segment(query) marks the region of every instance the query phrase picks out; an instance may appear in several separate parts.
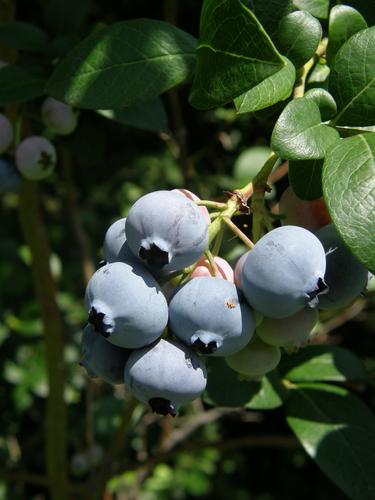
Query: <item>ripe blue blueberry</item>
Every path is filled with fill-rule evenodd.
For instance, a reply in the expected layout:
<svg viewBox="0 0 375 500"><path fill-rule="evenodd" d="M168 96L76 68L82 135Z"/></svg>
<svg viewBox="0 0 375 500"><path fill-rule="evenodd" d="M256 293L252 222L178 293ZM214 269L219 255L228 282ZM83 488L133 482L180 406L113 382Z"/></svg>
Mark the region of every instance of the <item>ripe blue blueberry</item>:
<svg viewBox="0 0 375 500"><path fill-rule="evenodd" d="M138 259L133 254L130 250L127 242L126 241L125 228L126 218L121 218L113 223L108 229L105 235L103 249L104 259L106 263L117 262L136 263Z"/></svg>
<svg viewBox="0 0 375 500"><path fill-rule="evenodd" d="M343 307L351 303L366 287L368 280L368 271L356 258L347 247L333 224L330 224L320 229L316 234L323 246L326 252L326 257L327 267L325 276L325 280L329 288L328 293L322 296L319 302L319 308L324 309L333 309Z"/></svg>
<svg viewBox="0 0 375 500"><path fill-rule="evenodd" d="M118 347L108 342L99 334L95 330L93 326L89 324L84 328L81 345L81 351L82 357L80 364L86 368L89 377L98 377L110 384L119 384L123 382L124 367L132 351L124 348Z"/></svg>
<svg viewBox="0 0 375 500"><path fill-rule="evenodd" d="M23 140L18 146L15 153L15 162L18 169L25 178L32 180L39 180L48 177L54 169L56 164L56 151L52 143L43 137L37 136L32 136Z"/></svg>
<svg viewBox="0 0 375 500"><path fill-rule="evenodd" d="M248 255L251 251L248 251L242 255L238 260L236 263L234 270L234 282L237 287L241 290L242 290L242 279L243 267Z"/></svg>
<svg viewBox="0 0 375 500"><path fill-rule="evenodd" d="M9 148L13 141L14 136L13 129L11 122L9 120L4 114L0 113L0 154L6 152Z"/></svg>
<svg viewBox="0 0 375 500"><path fill-rule="evenodd" d="M264 317L262 322L257 326L256 331L259 338L268 344L293 350L302 346L308 342L311 333L318 320L318 310L306 307L294 314L285 318L268 318Z"/></svg>
<svg viewBox="0 0 375 500"><path fill-rule="evenodd" d="M76 128L78 119L77 115L70 106L49 96L44 101L41 109L42 119L45 126L53 133L59 135L70 135Z"/></svg>
<svg viewBox="0 0 375 500"><path fill-rule="evenodd" d="M196 262L203 254L208 242L208 226L198 206L187 198L171 191L155 191L140 198L132 207L128 215L126 223L126 238L132 253L146 263L151 269L165 273L179 270Z"/></svg>
<svg viewBox="0 0 375 500"><path fill-rule="evenodd" d="M108 341L117 346L131 349L140 348L150 344L160 337L168 321L168 307L167 302L158 284L148 271L140 264L131 264L120 262L104 265L96 271L89 282L86 291L85 302L89 315L89 321L94 327L97 332L102 334Z"/></svg>
<svg viewBox="0 0 375 500"><path fill-rule="evenodd" d="M280 361L281 353L279 347L269 345L265 343L255 335L251 341L240 351L232 355L225 358L228 365L234 370L247 378L253 379L257 379L276 368Z"/></svg>
<svg viewBox="0 0 375 500"><path fill-rule="evenodd" d="M211 277L197 277L182 286L174 295L169 305L170 321L170 327L174 334L187 345L191 345L202 354L210 354L220 356L226 356L242 349L250 340L254 332L255 322L252 312L248 306L241 298L235 285L227 280Z"/></svg>
<svg viewBox="0 0 375 500"><path fill-rule="evenodd" d="M0 158L0 194L8 192L15 192L19 190L21 179L19 174L16 169L8 160L4 158Z"/></svg>
<svg viewBox="0 0 375 500"><path fill-rule="evenodd" d="M282 226L271 231L261 238L249 253L242 267L241 286L247 301L253 308L268 317L281 318L294 314L306 306L316 307L322 293L327 292L327 286L324 281L326 265L325 251L318 238L312 232L297 226Z"/></svg>
<svg viewBox="0 0 375 500"><path fill-rule="evenodd" d="M125 385L138 400L151 406L152 411L164 415L176 415L179 408L182 404L190 402L199 397L206 387L207 375L204 363L194 352L186 346L176 341L160 339L156 344L142 349L133 351L126 364L124 373Z"/></svg>

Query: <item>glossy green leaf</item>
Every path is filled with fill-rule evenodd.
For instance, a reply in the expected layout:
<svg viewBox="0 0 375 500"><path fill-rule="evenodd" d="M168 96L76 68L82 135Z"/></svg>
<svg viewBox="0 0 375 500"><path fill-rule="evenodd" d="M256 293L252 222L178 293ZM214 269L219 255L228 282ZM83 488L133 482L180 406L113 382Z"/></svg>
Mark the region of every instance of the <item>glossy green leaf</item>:
<svg viewBox="0 0 375 500"><path fill-rule="evenodd" d="M101 115L119 122L125 125L149 131L162 132L167 132L169 128L168 125L168 118L163 104L160 98L158 98L153 100L141 103L134 106L117 110L104 110L98 111Z"/></svg>
<svg viewBox="0 0 375 500"><path fill-rule="evenodd" d="M335 102L331 94L325 90L321 88L312 88L305 93L304 97L308 99L312 99L318 106L323 120L327 120L333 117L337 112L337 107Z"/></svg>
<svg viewBox="0 0 375 500"><path fill-rule="evenodd" d="M18 21L16 22L6 23L0 25L0 46L4 46L14 48L19 50L32 51L36 52L45 50L47 46L48 40L47 34L38 27L32 24L25 22Z"/></svg>
<svg viewBox="0 0 375 500"><path fill-rule="evenodd" d="M253 410L269 410L277 408L283 405L284 400L288 397L288 392L283 385L277 371L276 370L264 375L260 381L260 387L256 382L252 382L253 385L257 384L258 388L248 403L246 403L245 407Z"/></svg>
<svg viewBox="0 0 375 500"><path fill-rule="evenodd" d="M373 105L375 98L375 26L361 31L353 36L346 42L337 53L332 66L329 86L329 90L335 99L338 109L338 114L333 122L338 125L353 126L368 126L375 125L375 106Z"/></svg>
<svg viewBox="0 0 375 500"><path fill-rule="evenodd" d="M366 372L360 359L349 350L337 346L311 345L293 354L289 355L283 357L278 368L282 376L293 382L312 382L316 381L335 382L344 382L348 381L357 382L362 382L366 380Z"/></svg>
<svg viewBox="0 0 375 500"><path fill-rule="evenodd" d="M315 65L312 70L308 76L307 80L306 89L318 88L322 88L326 90L328 89L328 80L330 73L330 67L326 64L321 63L323 62L318 61Z"/></svg>
<svg viewBox="0 0 375 500"><path fill-rule="evenodd" d="M249 0L243 2L253 11L256 17L267 32L272 38L278 30L278 26L280 19L292 12L294 8L291 0Z"/></svg>
<svg viewBox="0 0 375 500"><path fill-rule="evenodd" d="M373 500L375 496L375 416L364 403L345 389L325 384L302 384L292 391L285 405L285 409L288 423L306 451L328 477L352 500Z"/></svg>
<svg viewBox="0 0 375 500"><path fill-rule="evenodd" d="M271 141L271 147L279 156L285 159L295 160L302 159L319 159L324 157L327 151L339 138L338 132L334 129L326 125L322 124L321 114L317 105L313 100L304 98L297 98L290 102L285 108L277 121L272 134Z"/></svg>
<svg viewBox="0 0 375 500"><path fill-rule="evenodd" d="M323 159L318 159L316 160L289 160L289 181L295 194L301 199L306 200L313 200L322 197L322 173Z"/></svg>
<svg viewBox="0 0 375 500"><path fill-rule="evenodd" d="M270 409L278 407L282 405L282 401L285 395L285 391L282 386L279 378L276 373L267 375L267 377L263 377L261 381L247 381L240 378L237 372L233 371L227 364L223 358L207 357L207 369L208 373L207 382L207 386L204 398L207 403L217 406L224 406L235 407L244 406L254 409Z"/></svg>
<svg viewBox="0 0 375 500"><path fill-rule="evenodd" d="M234 99L234 103L238 114L252 112L266 108L286 99L291 95L295 83L296 73L294 66L287 58L284 58L286 66L273 75L267 78L257 85L242 95Z"/></svg>
<svg viewBox="0 0 375 500"><path fill-rule="evenodd" d="M287 15L280 20L278 31L276 35L276 44L280 52L288 58L293 63L296 68L300 68L314 55L322 36L322 30L320 22L308 12L302 11L297 11Z"/></svg>
<svg viewBox="0 0 375 500"><path fill-rule="evenodd" d="M141 101L152 99L188 78L195 61L195 39L185 32L165 22L147 19L138 19L116 23L91 35L75 47L58 65L47 85L48 93L58 99L79 107L97 109L114 109L137 104Z"/></svg>
<svg viewBox="0 0 375 500"><path fill-rule="evenodd" d="M338 50L351 36L367 27L367 23L363 17L358 11L347 5L336 5L331 9L329 17L329 41L327 49L327 58L329 63L333 60Z"/></svg>
<svg viewBox="0 0 375 500"><path fill-rule="evenodd" d="M333 221L343 239L354 254L371 272L375 272L375 247L374 243L375 225L375 133L367 133L354 136L340 141L335 147L330 150L325 159L323 169L323 190L326 203Z"/></svg>
<svg viewBox="0 0 375 500"><path fill-rule="evenodd" d="M225 104L244 93L281 69L285 63L262 26L251 11L239 0L205 0L201 13L200 28L200 35L197 52L197 62L194 80L190 96L190 104L199 109L207 109Z"/></svg>
<svg viewBox="0 0 375 500"><path fill-rule="evenodd" d="M293 0L293 5L299 9L304 10L308 12L315 17L322 19L327 19L328 17L330 2L330 0Z"/></svg>
<svg viewBox="0 0 375 500"><path fill-rule="evenodd" d="M12 65L10 65L0 69L0 105L4 105L9 103L27 101L42 96L45 92L45 85L46 81L41 75L35 75L20 67Z"/></svg>

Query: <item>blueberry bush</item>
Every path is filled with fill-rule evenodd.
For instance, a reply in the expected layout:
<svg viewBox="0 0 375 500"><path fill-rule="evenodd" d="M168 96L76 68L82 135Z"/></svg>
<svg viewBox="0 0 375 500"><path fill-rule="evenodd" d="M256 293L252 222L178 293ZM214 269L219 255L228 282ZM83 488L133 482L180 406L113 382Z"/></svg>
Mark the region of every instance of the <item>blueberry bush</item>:
<svg viewBox="0 0 375 500"><path fill-rule="evenodd" d="M228 499L326 499L374 500L375 494L375 246L375 4L373 0L237 0L104 2L100 0L1 0L0 5L0 276L3 284L0 305L1 388L0 499Z"/></svg>

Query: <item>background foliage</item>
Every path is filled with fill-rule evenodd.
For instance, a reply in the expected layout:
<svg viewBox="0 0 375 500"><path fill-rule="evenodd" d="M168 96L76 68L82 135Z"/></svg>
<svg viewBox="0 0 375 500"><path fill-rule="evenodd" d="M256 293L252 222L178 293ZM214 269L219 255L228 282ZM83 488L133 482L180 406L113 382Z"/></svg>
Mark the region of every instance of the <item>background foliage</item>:
<svg viewBox="0 0 375 500"><path fill-rule="evenodd" d="M1 389L0 499L93 498L107 485L108 498L181 499L301 499L301 491L308 499L374 499L375 313L373 290L344 310L322 313L314 345L293 354L284 354L279 370L256 382L240 381L222 359L208 359L209 383L204 399L183 410L175 421L158 417L131 403L123 388L89 380L78 363L81 332L86 320L82 299L86 283L101 259L102 239L110 223L126 214L135 200L151 190L187 187L204 199L227 200L222 192L247 184L258 172L272 149L283 159L289 159L289 174L276 181L267 201L274 216L289 182L299 197L309 201L324 194L332 217L347 243L372 272L375 264L373 196L375 140L371 128L375 126L374 86L375 2L348 0L346 7L327 0L211 1L196 1L121 2L94 0L44 0L34 1L0 2L0 58L17 64L0 69L0 103L12 117L23 116L23 133L43 133L39 107L46 93L80 108L79 127L71 136L55 139L60 159L55 174L34 191L24 186L19 194L7 193L1 196L0 278L3 285L0 300ZM233 264L246 248L228 231L222 253ZM304 71L319 47L322 35L329 38L327 61L319 57ZM245 231L254 221L249 214L233 219ZM291 99L301 77L308 92ZM69 478L69 485L64 484L64 470Z"/></svg>

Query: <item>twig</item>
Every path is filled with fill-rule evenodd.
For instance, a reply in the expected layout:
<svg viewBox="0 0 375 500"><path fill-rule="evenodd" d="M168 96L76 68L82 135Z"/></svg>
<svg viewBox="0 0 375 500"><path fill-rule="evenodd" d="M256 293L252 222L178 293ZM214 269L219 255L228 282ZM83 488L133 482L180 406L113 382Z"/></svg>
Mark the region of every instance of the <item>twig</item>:
<svg viewBox="0 0 375 500"><path fill-rule="evenodd" d="M40 209L38 188L36 182L24 181L21 188L20 195L19 216L24 237L32 256L32 270L34 286L41 313L46 349L46 359L49 391L47 400L46 421L46 463L49 481L51 487L50 492L52 500L65 500L67 487L66 439L67 411L64 399L65 378L64 357L64 339L65 329L62 317L56 301L56 289L49 266L50 258L50 250L46 230Z"/></svg>

